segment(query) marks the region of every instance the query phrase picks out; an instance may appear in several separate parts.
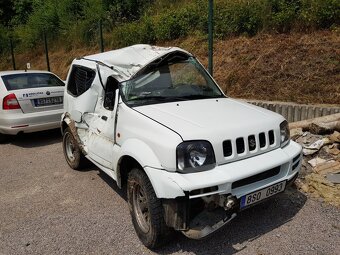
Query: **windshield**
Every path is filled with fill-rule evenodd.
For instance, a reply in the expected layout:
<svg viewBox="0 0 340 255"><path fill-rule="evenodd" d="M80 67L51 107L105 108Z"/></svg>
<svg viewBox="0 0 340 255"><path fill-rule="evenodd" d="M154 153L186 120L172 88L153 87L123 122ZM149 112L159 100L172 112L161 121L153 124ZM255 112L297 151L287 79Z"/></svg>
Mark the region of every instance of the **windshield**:
<svg viewBox="0 0 340 255"><path fill-rule="evenodd" d="M150 64L146 70L135 78L121 83L121 88L124 100L128 105L133 106L179 101L211 98L224 97L220 90L203 68L193 57L174 56L168 60L161 63Z"/></svg>

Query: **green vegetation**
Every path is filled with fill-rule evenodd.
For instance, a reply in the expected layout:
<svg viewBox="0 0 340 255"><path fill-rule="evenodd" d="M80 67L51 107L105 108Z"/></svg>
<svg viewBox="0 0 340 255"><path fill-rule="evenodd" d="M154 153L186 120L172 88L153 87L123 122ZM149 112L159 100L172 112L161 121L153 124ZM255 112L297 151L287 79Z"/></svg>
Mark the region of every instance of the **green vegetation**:
<svg viewBox="0 0 340 255"><path fill-rule="evenodd" d="M77 47L81 45L98 44L98 21L103 20L106 42L111 47L118 47L138 43L152 43L171 40L195 34L207 34L207 0L176 0L172 1L160 0L22 0L2 0L0 4L0 53L8 51L9 37L13 37L17 48L25 49L34 47L41 44L44 32L57 45L69 45L66 47ZM304 30L326 29L338 26L340 21L340 0L215 0L215 15L214 24L216 37L221 39L233 35L247 35L252 36L260 31L273 32L284 32Z"/></svg>

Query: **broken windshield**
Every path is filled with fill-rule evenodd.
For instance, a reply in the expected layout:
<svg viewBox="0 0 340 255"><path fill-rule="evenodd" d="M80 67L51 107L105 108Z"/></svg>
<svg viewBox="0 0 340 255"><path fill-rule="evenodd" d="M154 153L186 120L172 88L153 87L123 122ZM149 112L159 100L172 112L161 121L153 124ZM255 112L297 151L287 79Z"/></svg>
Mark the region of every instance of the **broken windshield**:
<svg viewBox="0 0 340 255"><path fill-rule="evenodd" d="M174 57L160 63L151 64L143 73L132 79L121 83L121 88L123 99L128 105L133 106L159 103L189 100L224 97L223 93L219 89L214 82L194 57L187 57L183 58L182 56L178 58Z"/></svg>

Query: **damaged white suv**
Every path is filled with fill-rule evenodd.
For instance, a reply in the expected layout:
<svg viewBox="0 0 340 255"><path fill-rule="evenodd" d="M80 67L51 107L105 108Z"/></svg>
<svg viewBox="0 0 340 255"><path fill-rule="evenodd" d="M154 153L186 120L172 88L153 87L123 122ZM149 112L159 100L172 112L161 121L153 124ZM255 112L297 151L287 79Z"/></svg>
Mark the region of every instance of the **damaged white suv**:
<svg viewBox="0 0 340 255"><path fill-rule="evenodd" d="M212 78L193 55L179 48L164 48L145 45L137 45L129 47L76 59L72 63L67 80L67 88L64 95L64 113L62 117L63 147L66 160L73 169L80 169L87 158L116 181L118 186L127 188L127 196L133 223L138 236L145 246L152 248L166 241L172 229L180 231L189 238L199 239L206 236L226 224L236 216L238 212L256 203L281 192L297 177L301 164L301 146L290 140L288 123L282 116L272 112L225 96Z"/></svg>

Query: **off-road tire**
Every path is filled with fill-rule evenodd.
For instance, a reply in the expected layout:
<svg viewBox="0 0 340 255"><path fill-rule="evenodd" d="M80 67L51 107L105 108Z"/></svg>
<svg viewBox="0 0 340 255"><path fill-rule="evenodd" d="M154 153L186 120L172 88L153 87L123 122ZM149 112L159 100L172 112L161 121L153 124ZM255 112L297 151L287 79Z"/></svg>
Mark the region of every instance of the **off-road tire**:
<svg viewBox="0 0 340 255"><path fill-rule="evenodd" d="M166 226L164 218L164 212L162 204L160 199L158 199L150 182L145 172L140 169L136 168L131 170L128 176L127 191L129 208L135 230L139 238L143 244L147 247L152 249L158 247L163 244L171 238L173 230ZM148 223L148 229L146 232L145 226L143 227L138 218L140 215L136 212L138 211L136 203L136 192L142 189L144 194L145 200L145 204L147 208L149 216L149 220L144 221Z"/></svg>
<svg viewBox="0 0 340 255"><path fill-rule="evenodd" d="M83 154L76 140L71 132L70 127L66 128L63 134L63 150L65 158L68 164L72 169L79 170L83 169L87 164L88 161Z"/></svg>

